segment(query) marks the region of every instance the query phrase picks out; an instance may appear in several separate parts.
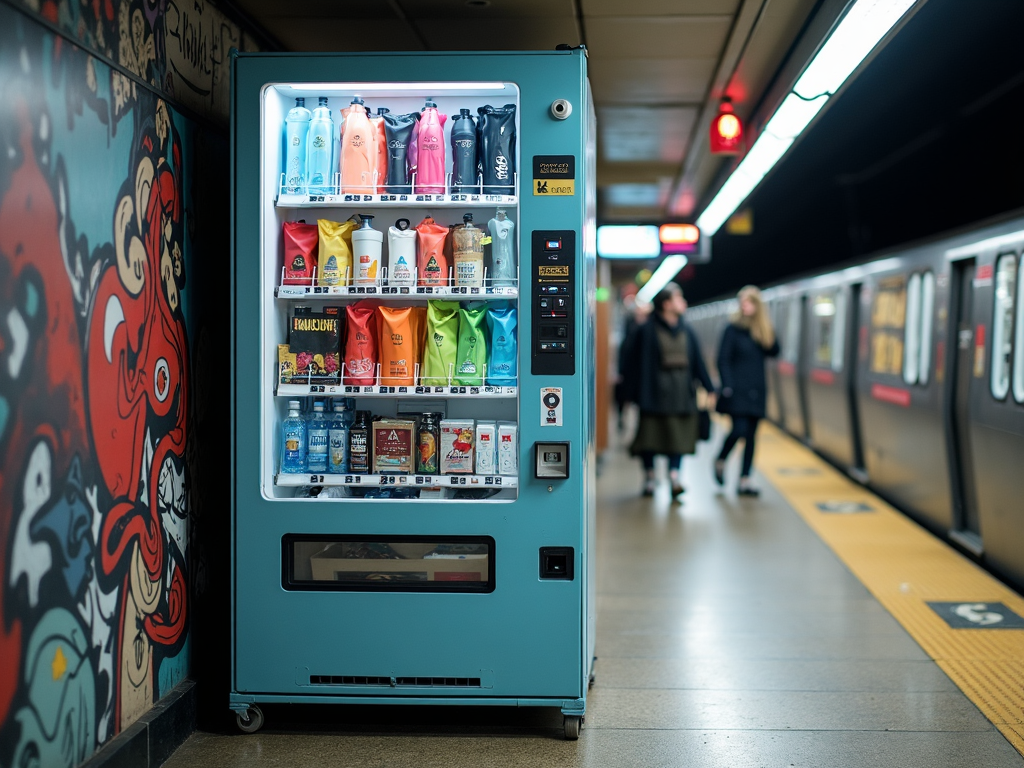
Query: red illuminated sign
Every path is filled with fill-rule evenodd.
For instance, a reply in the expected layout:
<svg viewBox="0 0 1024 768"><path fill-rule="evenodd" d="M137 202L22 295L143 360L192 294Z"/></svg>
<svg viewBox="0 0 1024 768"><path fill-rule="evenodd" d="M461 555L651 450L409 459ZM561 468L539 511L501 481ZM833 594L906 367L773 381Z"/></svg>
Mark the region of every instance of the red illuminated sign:
<svg viewBox="0 0 1024 768"><path fill-rule="evenodd" d="M712 154L721 154L736 155L742 151L743 139L743 125L739 118L734 114L731 102L727 100L723 100L717 116L713 119L710 128L710 146Z"/></svg>

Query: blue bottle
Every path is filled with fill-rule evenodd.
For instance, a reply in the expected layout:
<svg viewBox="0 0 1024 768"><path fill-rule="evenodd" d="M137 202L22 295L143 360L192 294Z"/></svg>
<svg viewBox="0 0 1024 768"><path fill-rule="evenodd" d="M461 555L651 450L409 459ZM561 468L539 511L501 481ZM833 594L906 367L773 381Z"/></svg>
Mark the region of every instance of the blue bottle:
<svg viewBox="0 0 1024 768"><path fill-rule="evenodd" d="M307 436L306 423L300 412L301 403L297 400L290 400L289 405L289 413L282 426L282 432L281 473L300 474L306 472L306 454Z"/></svg>
<svg viewBox="0 0 1024 768"><path fill-rule="evenodd" d="M329 451L328 456L328 472L332 474L342 474L348 472L348 433L349 425L354 416L346 407L347 399L341 398L334 402L334 412L328 426Z"/></svg>
<svg viewBox="0 0 1024 768"><path fill-rule="evenodd" d="M322 402L315 402L313 409L313 413L307 426L307 446L306 467L308 473L327 473L329 446L329 437L328 422L324 413L324 406Z"/></svg>
<svg viewBox="0 0 1024 768"><path fill-rule="evenodd" d="M308 131L307 149L308 155L307 169L309 192L314 195L329 194L333 192L333 171L334 127L327 97L319 97L319 105L314 109Z"/></svg>
<svg viewBox="0 0 1024 768"><path fill-rule="evenodd" d="M312 114L304 106L305 98L296 98L296 106L288 112L285 122L284 172L285 176L285 190L289 193L304 193L306 184L307 138Z"/></svg>

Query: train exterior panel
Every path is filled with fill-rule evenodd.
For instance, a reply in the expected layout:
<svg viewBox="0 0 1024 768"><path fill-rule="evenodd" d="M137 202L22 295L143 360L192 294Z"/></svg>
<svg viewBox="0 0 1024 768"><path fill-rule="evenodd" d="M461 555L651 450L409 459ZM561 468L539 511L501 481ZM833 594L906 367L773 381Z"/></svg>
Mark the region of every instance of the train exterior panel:
<svg viewBox="0 0 1024 768"><path fill-rule="evenodd" d="M984 224L922 244L892 250L830 272L770 287L764 291L782 347L781 358L769 364L768 417L926 526L971 553L1018 588L1024 586L1024 505L1019 504L1019 470L1024 460L1024 217L1019 213L996 223ZM704 339L720 337L727 302L716 302L693 309L689 319ZM709 358L716 348L705 347Z"/></svg>

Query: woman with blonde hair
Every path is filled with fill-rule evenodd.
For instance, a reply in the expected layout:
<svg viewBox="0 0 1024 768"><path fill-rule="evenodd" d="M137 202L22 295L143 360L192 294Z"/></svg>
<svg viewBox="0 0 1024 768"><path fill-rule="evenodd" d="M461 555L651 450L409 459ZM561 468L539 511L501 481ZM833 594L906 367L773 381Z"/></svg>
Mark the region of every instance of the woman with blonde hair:
<svg viewBox="0 0 1024 768"><path fill-rule="evenodd" d="M758 496L760 491L751 482L749 477L753 461L756 429L759 421L765 414L766 392L765 358L777 356L780 350L775 334L759 289L754 286L746 286L738 292L739 308L724 331L719 347L717 362L722 389L716 410L731 415L732 428L722 447L714 466L715 480L723 486L726 459L740 438L745 442L742 465L737 494L747 496Z"/></svg>

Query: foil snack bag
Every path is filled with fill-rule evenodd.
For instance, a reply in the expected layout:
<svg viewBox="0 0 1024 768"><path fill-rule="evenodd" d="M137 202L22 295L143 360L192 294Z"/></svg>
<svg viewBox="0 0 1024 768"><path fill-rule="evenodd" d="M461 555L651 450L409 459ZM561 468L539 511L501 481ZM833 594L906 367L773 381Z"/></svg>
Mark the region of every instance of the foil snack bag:
<svg viewBox="0 0 1024 768"><path fill-rule="evenodd" d="M459 303L455 302L434 300L428 302L426 324L427 322L425 348L421 370L421 384L428 386L445 386L449 384L449 373L453 372L457 355L459 322Z"/></svg>
<svg viewBox="0 0 1024 768"><path fill-rule="evenodd" d="M318 285L325 286L347 285L351 282L353 265L352 252L352 232L359 223L351 220L341 223L319 218L317 223L319 235L318 272Z"/></svg>
<svg viewBox="0 0 1024 768"><path fill-rule="evenodd" d="M397 308L378 306L380 381L381 386L413 386L416 360L417 335L413 318L414 307Z"/></svg>
<svg viewBox="0 0 1024 768"><path fill-rule="evenodd" d="M319 231L318 226L299 221L300 222L284 222L283 227L284 255L284 270L283 285L311 285L318 261Z"/></svg>
<svg viewBox="0 0 1024 768"><path fill-rule="evenodd" d="M493 307L487 310L488 342L488 359L486 383L495 386L516 386L517 374L517 311L513 306Z"/></svg>
<svg viewBox="0 0 1024 768"><path fill-rule="evenodd" d="M416 226L419 249L418 257L419 285L428 286L442 286L448 284L449 262L444 250L449 227L437 224L432 217L428 216Z"/></svg>
<svg viewBox="0 0 1024 768"><path fill-rule="evenodd" d="M374 305L361 302L346 307L347 328L345 338L344 363L346 365L342 384L364 386L375 384L378 355L377 313Z"/></svg>
<svg viewBox="0 0 1024 768"><path fill-rule="evenodd" d="M487 309L483 307L477 309L459 309L459 328L455 370L455 383L461 386L483 386L487 361L486 320Z"/></svg>

